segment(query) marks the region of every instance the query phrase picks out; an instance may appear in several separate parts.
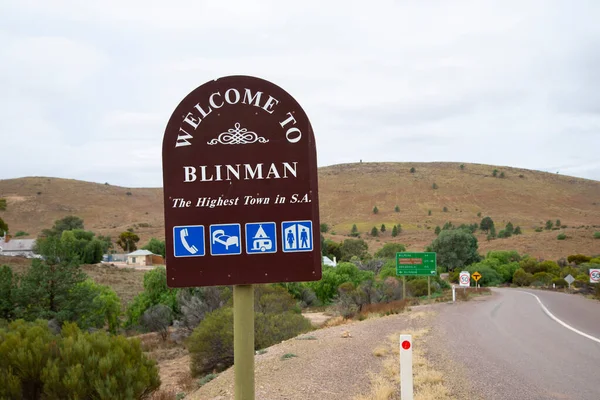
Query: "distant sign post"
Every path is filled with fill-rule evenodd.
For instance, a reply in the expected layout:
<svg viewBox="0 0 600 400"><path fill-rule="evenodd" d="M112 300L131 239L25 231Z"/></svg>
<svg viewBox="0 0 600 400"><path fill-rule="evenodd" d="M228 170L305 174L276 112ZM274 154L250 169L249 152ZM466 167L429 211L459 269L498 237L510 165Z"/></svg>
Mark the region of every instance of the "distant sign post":
<svg viewBox="0 0 600 400"><path fill-rule="evenodd" d="M575 278L571 275L570 274L568 275L564 278L565 280L566 282L567 280L569 290L570 290L570 286L575 280Z"/></svg>
<svg viewBox="0 0 600 400"><path fill-rule="evenodd" d="M403 298L405 298L405 286L406 276L428 276L428 298L431 298L430 281L430 277L437 275L437 260L435 252L400 252L396 254L396 261L397 275L403 277Z"/></svg>
<svg viewBox="0 0 600 400"><path fill-rule="evenodd" d="M600 283L600 269L590 269L589 272L590 279L590 283Z"/></svg>
<svg viewBox="0 0 600 400"><path fill-rule="evenodd" d="M478 282L482 276L479 272L475 271L471 276L475 281L476 283L476 289L477 291Z"/></svg>
<svg viewBox="0 0 600 400"><path fill-rule="evenodd" d="M234 346L235 400L254 400L254 293L252 284L320 280L321 264L316 147L311 125L305 113L293 97L279 87L265 80L247 76L229 76L205 83L188 94L175 109L167 125L163 140L163 174L167 281L168 287L189 287L223 285L234 285Z"/></svg>
<svg viewBox="0 0 600 400"><path fill-rule="evenodd" d="M461 271L459 275L459 286L462 287L469 287L470 285L470 273L467 271Z"/></svg>

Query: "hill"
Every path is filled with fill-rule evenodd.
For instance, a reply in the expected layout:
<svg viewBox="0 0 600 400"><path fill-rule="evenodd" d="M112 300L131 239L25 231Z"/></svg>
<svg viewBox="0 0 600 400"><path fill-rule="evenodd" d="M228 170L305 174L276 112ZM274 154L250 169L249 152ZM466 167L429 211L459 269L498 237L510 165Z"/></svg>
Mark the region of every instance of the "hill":
<svg viewBox="0 0 600 400"><path fill-rule="evenodd" d="M327 237L342 241L355 223L373 252L385 242L402 242L411 250L420 251L435 238L434 229L448 221L455 225L477 223L486 215L494 219L498 232L509 221L523 229L523 235L487 242L483 234L478 234L481 253L493 249L515 249L535 256L554 259L578 252L590 254L600 253L600 240L593 240L593 232L600 229L600 182L537 171L478 164L464 164L463 170L458 163L355 163L319 168L319 182L321 221L331 226ZM85 228L114 238L128 228L134 228L144 244L151 237L164 238L162 188L129 188L65 179L40 177L0 180L0 196L7 199L8 207L0 215L9 225L12 233L25 230L32 238L45 228L51 227L55 220L71 214L84 218ZM567 227L560 230L535 232L535 227L543 227L547 220L558 220ZM366 234L375 226L379 228L384 223L388 230L375 239ZM390 232L393 224L401 224L403 232L396 238L392 238ZM567 239L561 242L555 238L560 231L566 233ZM374 205L380 211L373 214ZM395 213L396 204L401 211Z"/></svg>

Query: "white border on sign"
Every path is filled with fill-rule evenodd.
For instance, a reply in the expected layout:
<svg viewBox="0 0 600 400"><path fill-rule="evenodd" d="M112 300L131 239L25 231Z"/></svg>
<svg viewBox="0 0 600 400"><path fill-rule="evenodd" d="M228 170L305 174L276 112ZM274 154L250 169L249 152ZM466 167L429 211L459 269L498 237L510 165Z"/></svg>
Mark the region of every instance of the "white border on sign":
<svg viewBox="0 0 600 400"><path fill-rule="evenodd" d="M277 253L278 248L277 243L277 226L276 222L272 221L265 222L253 222L245 223L245 238L244 242L245 246L245 253L249 255L258 254L272 254ZM247 244L248 236L248 224L257 225L255 224L262 225L268 224L273 225L274 229L275 238L273 239L274 245L274 249L270 251L261 252L259 251L249 252Z"/></svg>
<svg viewBox="0 0 600 400"><path fill-rule="evenodd" d="M205 244L206 238L206 229L204 225L187 225L185 226L174 226L173 229L173 256L177 258L194 257L202 257L206 255L206 248ZM202 227L203 229L203 236L202 244L203 254L193 255L194 254L187 255L183 255L177 256L175 253L175 244L177 241L176 234L175 232L176 228L192 228L194 227Z"/></svg>
<svg viewBox="0 0 600 400"><path fill-rule="evenodd" d="M211 256L222 256L241 255L242 253L242 245L243 245L241 225L238 223L230 223L228 224L213 224L209 226L209 232L208 230L209 236L210 252ZM221 227L224 226L238 226L239 231L240 235L239 240L239 252L237 253L215 254L212 253L212 227Z"/></svg>
<svg viewBox="0 0 600 400"><path fill-rule="evenodd" d="M313 228L313 222L310 220L301 220L297 221L281 221L281 232L282 248L282 252L286 253L299 252L310 252L314 251L315 245L314 247L315 241ZM306 223L310 224L311 245L310 249L287 250L285 250L285 242L284 244L285 238L284 227L283 223L296 223L294 224Z"/></svg>

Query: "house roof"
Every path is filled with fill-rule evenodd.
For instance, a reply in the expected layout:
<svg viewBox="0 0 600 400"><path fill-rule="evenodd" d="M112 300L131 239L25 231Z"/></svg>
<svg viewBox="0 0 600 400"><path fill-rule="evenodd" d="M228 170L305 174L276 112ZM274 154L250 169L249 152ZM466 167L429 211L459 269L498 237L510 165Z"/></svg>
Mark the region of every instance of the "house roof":
<svg viewBox="0 0 600 400"><path fill-rule="evenodd" d="M5 243L3 239L0 242L0 246L1 252L16 251L32 251L35 243L35 239L12 239Z"/></svg>
<svg viewBox="0 0 600 400"><path fill-rule="evenodd" d="M142 256L153 255L153 253L147 250L137 250L131 253L127 254L127 256Z"/></svg>

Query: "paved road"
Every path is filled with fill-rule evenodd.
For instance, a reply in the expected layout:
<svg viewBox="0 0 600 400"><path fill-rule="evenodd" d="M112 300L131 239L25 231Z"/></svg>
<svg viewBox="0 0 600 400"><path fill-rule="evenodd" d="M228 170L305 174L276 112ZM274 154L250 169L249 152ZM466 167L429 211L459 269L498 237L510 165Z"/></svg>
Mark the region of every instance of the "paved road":
<svg viewBox="0 0 600 400"><path fill-rule="evenodd" d="M485 301L473 301L447 306L441 314L439 328L446 339L448 348L454 361L463 365L468 380L474 383L478 395L485 399L513 399L517 400L544 399L600 400L600 343L584 337L562 326L545 314L535 297L514 289L495 289L492 297ZM600 338L600 303L577 296L531 290L557 318L590 335Z"/></svg>

